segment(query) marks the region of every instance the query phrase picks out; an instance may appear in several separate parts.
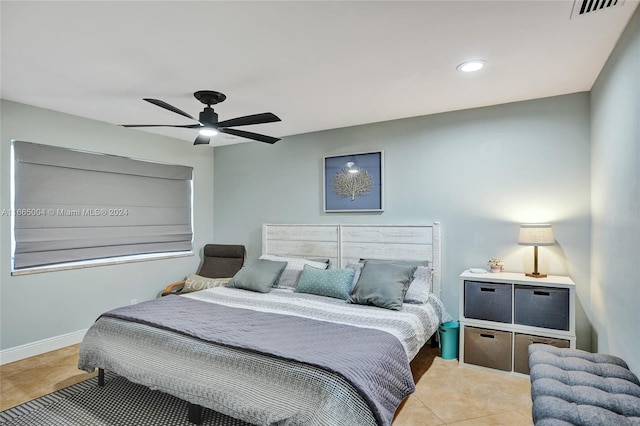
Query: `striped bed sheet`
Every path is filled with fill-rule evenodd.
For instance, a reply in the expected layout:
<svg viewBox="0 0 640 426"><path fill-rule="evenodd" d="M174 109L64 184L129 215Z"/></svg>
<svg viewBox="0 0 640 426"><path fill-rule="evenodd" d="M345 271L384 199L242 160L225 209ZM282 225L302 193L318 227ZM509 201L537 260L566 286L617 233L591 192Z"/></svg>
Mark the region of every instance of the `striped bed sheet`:
<svg viewBox="0 0 640 426"><path fill-rule="evenodd" d="M375 425L376 421L367 404L355 389L341 376L316 367L204 342L169 331L104 316L96 322L87 333L80 349L79 368L89 371L99 367L111 370L133 381L254 424L299 425ZM342 300L298 293L283 289L275 289L265 294L223 287L218 287L181 296L212 303L276 313L381 330L394 335L402 344L408 359L412 359L441 323L450 319L439 300L433 295L425 305L405 304L401 311L390 311L374 307L349 304Z"/></svg>

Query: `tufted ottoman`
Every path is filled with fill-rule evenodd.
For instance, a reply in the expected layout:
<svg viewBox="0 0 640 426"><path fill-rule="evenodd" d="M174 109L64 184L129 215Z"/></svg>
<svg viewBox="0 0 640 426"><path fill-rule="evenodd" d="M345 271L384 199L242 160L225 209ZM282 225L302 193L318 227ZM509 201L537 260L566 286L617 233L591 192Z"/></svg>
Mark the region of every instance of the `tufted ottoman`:
<svg viewBox="0 0 640 426"><path fill-rule="evenodd" d="M543 344L531 344L529 348L530 379L532 384L533 419L536 426L565 426L569 425L610 426L640 425L640 382L622 359L609 355L589 353L581 350L558 348Z"/></svg>

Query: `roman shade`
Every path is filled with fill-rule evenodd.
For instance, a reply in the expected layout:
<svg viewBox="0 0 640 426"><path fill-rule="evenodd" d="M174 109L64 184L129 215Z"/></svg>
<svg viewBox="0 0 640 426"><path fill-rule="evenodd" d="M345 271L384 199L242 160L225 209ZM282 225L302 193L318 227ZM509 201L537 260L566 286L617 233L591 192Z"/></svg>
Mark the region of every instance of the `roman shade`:
<svg viewBox="0 0 640 426"><path fill-rule="evenodd" d="M15 245L13 263L14 270L72 262L154 253L192 251L191 197L193 168L185 166L163 164L110 155L92 153L53 146L18 141L14 141L14 235Z"/></svg>

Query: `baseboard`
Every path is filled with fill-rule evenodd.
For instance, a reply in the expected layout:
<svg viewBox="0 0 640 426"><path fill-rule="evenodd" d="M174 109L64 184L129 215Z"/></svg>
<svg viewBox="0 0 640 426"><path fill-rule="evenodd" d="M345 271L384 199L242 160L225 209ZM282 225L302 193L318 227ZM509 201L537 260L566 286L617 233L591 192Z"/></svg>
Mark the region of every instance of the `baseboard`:
<svg viewBox="0 0 640 426"><path fill-rule="evenodd" d="M2 365L38 355L72 345L80 343L88 329L84 329L73 332L49 338L0 351L0 365Z"/></svg>

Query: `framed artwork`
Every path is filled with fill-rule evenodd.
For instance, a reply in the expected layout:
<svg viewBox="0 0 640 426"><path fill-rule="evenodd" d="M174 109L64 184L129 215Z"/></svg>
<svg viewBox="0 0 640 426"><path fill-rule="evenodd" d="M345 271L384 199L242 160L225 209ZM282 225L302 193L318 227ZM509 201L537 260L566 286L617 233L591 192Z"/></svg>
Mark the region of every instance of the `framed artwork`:
<svg viewBox="0 0 640 426"><path fill-rule="evenodd" d="M332 156L324 157L323 177L324 197L324 212L383 212L383 174L384 152L380 151Z"/></svg>

